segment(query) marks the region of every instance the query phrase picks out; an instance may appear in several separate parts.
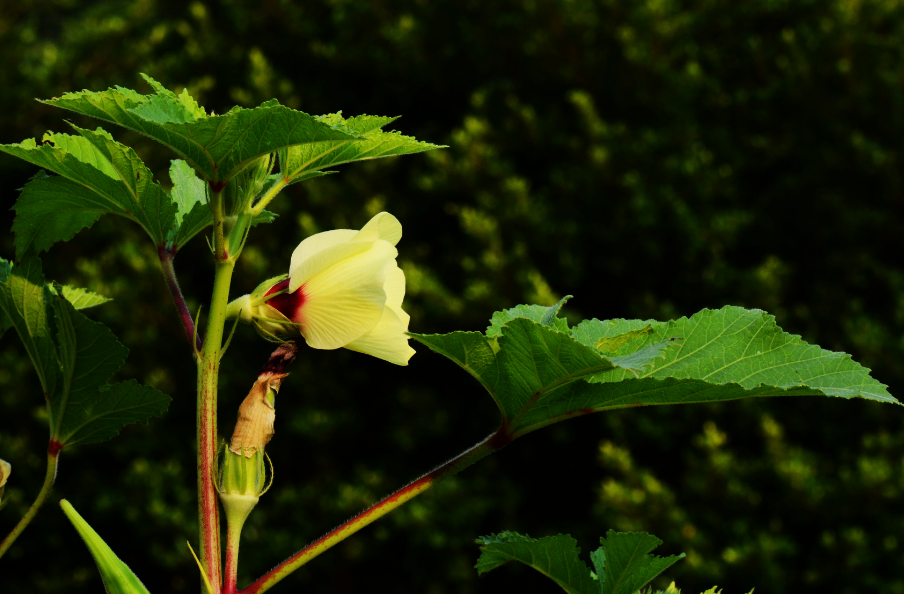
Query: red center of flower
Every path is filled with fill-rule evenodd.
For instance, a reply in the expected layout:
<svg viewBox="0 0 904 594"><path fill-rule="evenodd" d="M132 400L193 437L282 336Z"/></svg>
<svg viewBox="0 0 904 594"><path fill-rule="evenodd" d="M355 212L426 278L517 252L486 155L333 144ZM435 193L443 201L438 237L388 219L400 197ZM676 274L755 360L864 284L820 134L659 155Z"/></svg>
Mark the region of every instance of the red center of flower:
<svg viewBox="0 0 904 594"><path fill-rule="evenodd" d="M276 296L268 300L267 304L273 307L289 319L297 323L302 323L301 309L306 300L306 296L301 286L293 293L284 293ZM265 295L269 295L282 291L288 291L290 280L286 279L272 286Z"/></svg>

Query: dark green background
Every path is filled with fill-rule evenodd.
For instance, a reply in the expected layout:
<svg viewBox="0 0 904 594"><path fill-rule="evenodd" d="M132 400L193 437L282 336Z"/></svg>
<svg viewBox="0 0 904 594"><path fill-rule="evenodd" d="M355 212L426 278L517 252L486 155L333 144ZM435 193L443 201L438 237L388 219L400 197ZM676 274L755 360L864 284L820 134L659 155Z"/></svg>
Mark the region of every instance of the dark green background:
<svg viewBox="0 0 904 594"><path fill-rule="evenodd" d="M399 260L407 274L411 330L428 333L483 328L493 311L524 302L550 303L569 293L568 319L626 317L667 319L726 304L767 309L784 328L826 348L849 352L900 397L904 394L904 272L901 261L904 112L904 4L890 0L765 0L745 2L642 0L449 0L192 2L160 1L0 0L0 143L92 123L32 101L83 88L99 90L115 84L149 90L136 73L146 72L176 91L186 87L211 110L254 105L271 97L310 113L405 115L392 128L450 148L428 154L344 166L341 174L291 187L273 206L281 218L254 234L236 271L236 296L285 269L297 241L321 229L358 227L380 209L394 213L404 224ZM607 529L650 531L665 540L661 553L689 555L666 574L688 594L719 584L727 593L904 593L904 414L900 408L863 401L809 398L621 411L564 422L526 437L355 536L293 575L273 592L557 592L541 575L511 566L477 578L475 536L510 528L536 536L570 532L588 552ZM169 413L146 426L128 427L116 441L65 451L52 501L0 564L2 592L99 592L101 584L88 554L55 504L67 497L154 593L197 591L198 574L184 541L197 541L194 496L194 368L150 244L136 227L108 217L44 257L48 277L92 288L116 299L90 314L108 324L132 351L120 378L135 377L174 396ZM353 353L305 350L279 397L276 437L268 449L277 470L275 483L249 521L242 547L241 585L312 539L496 429L494 404L468 375L422 347L406 369ZM0 457L12 462L11 505L0 513L0 533L9 529L40 487L47 439L39 384L14 334L0 342ZM221 384L221 428L228 434L239 404L270 347L244 326L226 358ZM211 267L204 240L196 238L175 261L193 311L210 295ZM12 223L9 208L35 167L0 157L4 230ZM132 143L166 185L169 153L143 138L108 126L120 141ZM1 256L13 257L12 236L4 235Z"/></svg>

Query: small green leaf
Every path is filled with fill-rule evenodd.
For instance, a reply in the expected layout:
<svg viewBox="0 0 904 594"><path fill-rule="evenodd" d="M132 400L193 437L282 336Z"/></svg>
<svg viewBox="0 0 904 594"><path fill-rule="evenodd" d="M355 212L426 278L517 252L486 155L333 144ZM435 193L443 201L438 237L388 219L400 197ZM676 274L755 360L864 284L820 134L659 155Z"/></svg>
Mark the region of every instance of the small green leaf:
<svg viewBox="0 0 904 594"><path fill-rule="evenodd" d="M359 136L346 126L332 125L307 114L270 102L253 109L234 108L222 116L207 115L187 93L177 96L149 77L143 75L156 92L151 95L142 95L130 89L115 87L102 92L83 91L48 100L44 103L114 123L148 136L169 147L183 158L209 183L225 184L250 161L265 154L294 145L352 140Z"/></svg>
<svg viewBox="0 0 904 594"><path fill-rule="evenodd" d="M278 216L278 214L265 210L263 210L258 214L253 216L251 222L251 226L253 227L260 224L268 224L273 222Z"/></svg>
<svg viewBox="0 0 904 594"><path fill-rule="evenodd" d="M504 532L499 534L480 538L475 541L481 546L481 553L476 565L479 574L483 574L511 561L521 562L539 571L553 580L569 594L599 594L599 584L594 580L588 567L578 556L580 551L575 540L566 534L536 539L513 532Z"/></svg>
<svg viewBox="0 0 904 594"><path fill-rule="evenodd" d="M147 589L129 567L118 558L112 550L79 514L67 500L63 499L60 503L61 508L87 546L97 566L102 578L107 594L149 594Z"/></svg>
<svg viewBox="0 0 904 594"><path fill-rule="evenodd" d="M73 287L65 284L62 288L62 296L77 310L85 309L106 303L112 300L112 299L96 293L91 292L86 289Z"/></svg>
<svg viewBox="0 0 904 594"><path fill-rule="evenodd" d="M171 198L177 207L174 225L167 234L166 247L171 250L177 250L186 244L189 240L208 226L212 225L213 217L207 202L207 195L208 185L196 175L194 170L183 160L173 160L170 169L170 176L173 186L171 193Z"/></svg>
<svg viewBox="0 0 904 594"><path fill-rule="evenodd" d="M649 553L663 543L660 539L646 533L617 533L610 529L606 536L600 540L602 546L591 554L591 559L600 582L602 594L634 594L666 569L685 556L684 554L662 558Z"/></svg>
<svg viewBox="0 0 904 594"><path fill-rule="evenodd" d="M399 118L363 115L345 119L338 113L318 117L317 120L337 129L347 131L353 137L325 142L297 145L280 152L280 175L291 180L295 183L311 172L337 165L357 161L424 152L442 147L404 136L397 132L385 132L380 129Z"/></svg>

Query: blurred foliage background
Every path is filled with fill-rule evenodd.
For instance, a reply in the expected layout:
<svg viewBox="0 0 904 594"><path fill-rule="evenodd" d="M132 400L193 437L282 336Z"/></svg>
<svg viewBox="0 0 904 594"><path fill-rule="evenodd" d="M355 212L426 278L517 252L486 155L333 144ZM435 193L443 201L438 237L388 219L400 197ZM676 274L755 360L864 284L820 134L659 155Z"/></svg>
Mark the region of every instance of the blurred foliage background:
<svg viewBox="0 0 904 594"><path fill-rule="evenodd" d="M291 187L273 206L281 218L253 236L236 272L236 296L286 270L291 249L308 234L337 227L356 228L381 209L394 213L406 227L399 258L407 275L411 328L422 333L484 328L493 311L525 302L548 304L569 293L568 319L625 317L667 319L726 304L766 309L787 330L829 349L849 352L900 398L904 393L904 271L900 258L904 116L904 3L896 0L762 0L747 2L652 0L420 0L202 1L144 0L0 0L0 143L95 123L35 102L68 91L121 85L149 91L137 72L146 72L176 91L185 87L216 113L274 98L309 113L404 115L393 128L450 148L422 155L345 166L340 174ZM904 414L892 405L824 398L799 398L622 411L567 421L526 437L358 534L287 579L273 591L491 593L502 588L557 592L555 584L523 568L507 567L477 579L475 537L509 528L536 536L570 532L588 552L608 528L649 531L666 541L659 553L689 555L667 574L690 594L718 584L727 592L904 592ZM64 452L53 500L0 564L3 592L97 592L101 585L92 560L54 503L65 496L155 592L197 592L199 576L184 541L196 542L193 363L151 246L138 229L108 217L44 257L47 277L100 291L116 300L92 311L132 350L121 378L135 377L174 396L170 412L147 426L130 426L109 446L87 446ZM270 447L277 481L249 520L242 547L240 586L353 514L496 429L495 407L473 379L422 347L407 368L397 368L355 353L305 350L279 397L276 437ZM11 505L0 513L0 532L6 532L30 503L42 482L46 433L37 378L13 333L0 342L0 456L13 464ZM228 354L221 383L220 432L229 435L236 409L271 348L243 326ZM196 238L175 261L193 310L208 299L212 274L204 240ZM0 160L4 230L11 225L10 207L35 168L6 156ZM166 186L169 154L143 137L109 128L120 141L133 144ZM6 233L0 250L13 257L12 237Z"/></svg>

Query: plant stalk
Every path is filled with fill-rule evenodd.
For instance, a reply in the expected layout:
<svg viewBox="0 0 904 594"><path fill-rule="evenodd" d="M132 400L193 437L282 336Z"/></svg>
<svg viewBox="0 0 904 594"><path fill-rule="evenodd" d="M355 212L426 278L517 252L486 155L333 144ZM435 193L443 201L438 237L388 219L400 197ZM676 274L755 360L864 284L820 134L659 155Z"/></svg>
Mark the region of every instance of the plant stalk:
<svg viewBox="0 0 904 594"><path fill-rule="evenodd" d="M483 458L507 445L511 440L503 425L499 430L459 455L409 484L336 528L291 556L244 589L238 594L259 594L268 590L291 573L322 553L383 516L407 502L436 484L454 475Z"/></svg>
<svg viewBox="0 0 904 594"><path fill-rule="evenodd" d="M25 529L36 515L48 497L51 491L55 481L59 458L60 448L56 446L55 442L51 442L47 456L47 468L44 483L34 502L10 533L0 542L0 557L2 557L18 537Z"/></svg>
<svg viewBox="0 0 904 594"><path fill-rule="evenodd" d="M180 288L175 272L173 262L175 252L167 249L162 245L158 247L158 256L162 266L165 279L185 330L189 341L195 340L195 349L199 351L202 347L202 340L200 336L196 334L194 322L191 315Z"/></svg>
<svg viewBox="0 0 904 594"><path fill-rule="evenodd" d="M217 396L219 367L231 279L236 261L226 251L226 238L223 232L224 216L221 191L211 194L211 204L214 220L214 247L215 273L205 339L198 358L197 423L198 474L197 478L200 538L200 560L214 590L213 594L220 594L222 581L221 572L219 505L215 483L214 470L218 446L217 429Z"/></svg>

